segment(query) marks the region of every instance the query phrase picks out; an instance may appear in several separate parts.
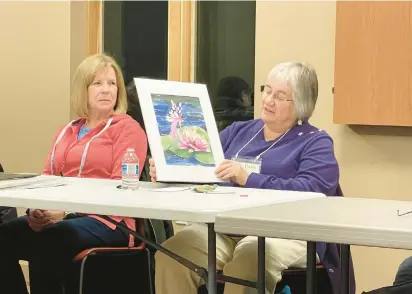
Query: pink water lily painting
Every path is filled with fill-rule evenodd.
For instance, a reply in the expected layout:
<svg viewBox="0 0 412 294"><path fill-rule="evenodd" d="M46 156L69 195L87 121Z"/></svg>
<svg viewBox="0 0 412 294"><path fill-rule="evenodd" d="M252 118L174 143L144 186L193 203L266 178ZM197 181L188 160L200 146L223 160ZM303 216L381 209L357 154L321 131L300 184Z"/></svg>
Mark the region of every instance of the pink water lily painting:
<svg viewBox="0 0 412 294"><path fill-rule="evenodd" d="M199 99L195 97L191 97L160 94L152 94L152 101L159 131L161 138L161 142L166 162L169 165L198 166L214 166L215 162L213 154L211 149L211 145Z"/></svg>

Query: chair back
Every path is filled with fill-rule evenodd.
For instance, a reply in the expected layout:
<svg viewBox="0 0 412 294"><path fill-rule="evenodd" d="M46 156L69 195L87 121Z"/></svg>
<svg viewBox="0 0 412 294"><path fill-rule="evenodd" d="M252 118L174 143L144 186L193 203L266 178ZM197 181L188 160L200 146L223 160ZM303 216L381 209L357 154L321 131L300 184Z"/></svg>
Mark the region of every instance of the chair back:
<svg viewBox="0 0 412 294"><path fill-rule="evenodd" d="M161 244L167 239L174 235L174 231L172 222L168 220L148 219L144 219L144 224L145 234L148 239L157 243ZM149 159L151 158L149 154L146 159L145 163L143 167L141 175L140 180L146 182L151 182L150 172L150 168Z"/></svg>
<svg viewBox="0 0 412 294"><path fill-rule="evenodd" d="M150 167L149 160L151 157L149 154L146 158L145 163L143 166L140 178L140 181L149 182L151 181L150 172Z"/></svg>

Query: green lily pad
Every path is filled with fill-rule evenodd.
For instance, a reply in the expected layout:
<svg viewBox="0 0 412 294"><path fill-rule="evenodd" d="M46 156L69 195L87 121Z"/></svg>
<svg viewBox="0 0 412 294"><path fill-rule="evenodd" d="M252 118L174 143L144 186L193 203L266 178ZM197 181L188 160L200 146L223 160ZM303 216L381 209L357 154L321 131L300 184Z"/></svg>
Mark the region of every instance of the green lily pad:
<svg viewBox="0 0 412 294"><path fill-rule="evenodd" d="M214 159L213 154L212 152L195 152L195 153L194 157L200 162L206 164L213 164L215 163Z"/></svg>
<svg viewBox="0 0 412 294"><path fill-rule="evenodd" d="M195 152L190 152L186 149L176 149L174 150L170 150L173 152L178 156L182 158L186 158L193 157L194 153Z"/></svg>
<svg viewBox="0 0 412 294"><path fill-rule="evenodd" d="M173 140L167 135L163 135L165 136L161 136L161 143L164 151L168 150L169 149L171 145Z"/></svg>
<svg viewBox="0 0 412 294"><path fill-rule="evenodd" d="M171 139L170 146L169 145L169 150L174 153L176 153L177 150L180 150L177 140Z"/></svg>

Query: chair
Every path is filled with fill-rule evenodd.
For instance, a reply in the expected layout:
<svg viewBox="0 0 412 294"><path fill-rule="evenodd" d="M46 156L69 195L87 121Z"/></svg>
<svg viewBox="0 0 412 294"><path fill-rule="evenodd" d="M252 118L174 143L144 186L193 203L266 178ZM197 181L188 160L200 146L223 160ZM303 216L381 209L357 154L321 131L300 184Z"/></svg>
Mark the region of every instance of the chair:
<svg viewBox="0 0 412 294"><path fill-rule="evenodd" d="M10 207L0 206L0 224L2 224L12 219L17 217L17 209L13 207ZM4 173L4 170L0 162L0 172Z"/></svg>
<svg viewBox="0 0 412 294"><path fill-rule="evenodd" d="M291 289L292 293L306 293L306 269L291 268L283 272L282 280L277 284L277 291L281 291L287 284ZM315 293L322 294L329 294L333 292L328 274L326 270L323 265L317 265L316 270L317 292Z"/></svg>
<svg viewBox="0 0 412 294"><path fill-rule="evenodd" d="M295 268L291 268L284 271L282 276L282 280L277 284L275 292L276 293L280 291L287 285L291 288L292 293L300 293L298 294L306 293L306 269ZM317 265L317 294L329 294L333 292L331 286L329 278L326 269L321 265ZM224 290L224 282L218 280L218 294L222 294ZM207 294L208 292L206 286L202 285L198 290L198 294Z"/></svg>
<svg viewBox="0 0 412 294"><path fill-rule="evenodd" d="M79 287L79 294L88 293L124 293L129 292L131 286L129 281L133 281L134 286L139 288L139 293L146 294L154 294L153 283L153 275L154 271L153 264L153 253L147 248L145 243L141 243L134 247L111 247L93 248L85 250L79 253L73 260L75 264L80 265L74 267L75 272L80 275L78 287ZM86 272L86 263L89 269ZM106 266L110 263L110 269Z"/></svg>
<svg viewBox="0 0 412 294"><path fill-rule="evenodd" d="M74 274L79 274L79 294L100 293L123 293L130 292L130 287L138 287L139 293L144 294L154 294L154 256L155 250L147 248L145 243L141 243L134 247L119 247L115 248L111 247L95 248L88 249L81 252L73 259L74 263L78 265L74 267ZM172 222L168 221L149 219L144 219L144 225L139 233L146 236L150 240L160 243L174 234ZM141 174L141 181L150 181L148 157ZM119 266L116 270L116 280L122 281L113 281L113 273L109 273L115 268L112 263L119 264ZM101 271L109 260L112 268ZM93 285L93 280L100 284L104 281L104 285L97 286ZM123 269L123 272L119 275L117 271ZM89 266L86 272L86 262ZM87 283L85 283L85 277L87 277ZM118 278L121 274L122 278ZM96 289L98 287L103 289Z"/></svg>

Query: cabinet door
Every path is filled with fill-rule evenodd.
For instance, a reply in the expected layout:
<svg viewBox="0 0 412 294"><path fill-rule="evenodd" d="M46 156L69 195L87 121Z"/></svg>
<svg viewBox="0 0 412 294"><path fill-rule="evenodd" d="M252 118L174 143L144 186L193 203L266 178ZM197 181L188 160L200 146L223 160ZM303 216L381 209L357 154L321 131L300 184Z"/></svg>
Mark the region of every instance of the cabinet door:
<svg viewBox="0 0 412 294"><path fill-rule="evenodd" d="M334 107L334 123L345 124L412 126L412 2L354 2L338 1L337 5L336 24Z"/></svg>

